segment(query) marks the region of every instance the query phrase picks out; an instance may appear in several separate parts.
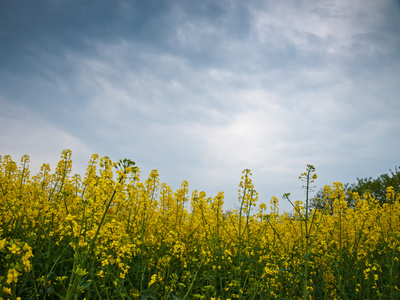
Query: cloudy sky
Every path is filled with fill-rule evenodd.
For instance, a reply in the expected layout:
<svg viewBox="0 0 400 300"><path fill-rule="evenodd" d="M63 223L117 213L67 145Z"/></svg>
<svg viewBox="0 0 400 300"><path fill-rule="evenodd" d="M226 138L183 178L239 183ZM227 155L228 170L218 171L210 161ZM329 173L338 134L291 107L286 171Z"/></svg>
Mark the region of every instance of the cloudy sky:
<svg viewBox="0 0 400 300"><path fill-rule="evenodd" d="M205 190L208 196L215 196L220 190L225 192L225 209L234 208L237 203L237 188L243 169L252 169L254 185L264 203L274 195L280 198L283 193L290 192L294 201L305 197L298 176L310 164L316 166L318 177L316 190L334 181L355 182L357 177L376 177L400 165L400 0L287 0L283 1L263 0L166 0L106 1L2 0L0 6L0 155L10 154L17 161L24 153L31 157L31 169L36 172L42 163L50 163L53 171L63 149L72 149L74 172L83 174L91 154L107 155L114 160L132 158L141 169L143 181L152 169L158 169L162 180L177 190L182 180L188 180L190 189ZM281 209L290 210L288 203L281 203Z"/></svg>

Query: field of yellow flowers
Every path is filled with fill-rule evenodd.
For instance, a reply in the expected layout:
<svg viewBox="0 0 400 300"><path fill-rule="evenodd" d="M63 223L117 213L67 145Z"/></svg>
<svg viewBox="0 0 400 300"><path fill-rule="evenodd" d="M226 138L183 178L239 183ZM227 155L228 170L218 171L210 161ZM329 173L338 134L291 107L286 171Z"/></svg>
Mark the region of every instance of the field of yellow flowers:
<svg viewBox="0 0 400 300"><path fill-rule="evenodd" d="M325 197L333 201L333 209L310 210L308 195L317 176L313 167L308 165L305 173L300 175L307 195L304 202L293 202L293 213L279 213L278 198L272 197L269 208L263 203L258 204L258 194L253 187L250 170L244 170L240 181L237 209L228 213L223 210L224 196L222 192L212 198L196 190L188 196L188 183L183 181L180 189L174 191L166 184L160 183L158 172L154 169L143 183L140 178L140 171L131 160L113 162L107 157L92 156L84 178L71 174L71 150L65 150L54 172L45 163L37 175L31 177L29 170L29 156L23 156L20 163L13 162L10 156L0 157L0 299L400 299L400 194L395 194L393 188L388 188L386 204L381 205L368 195L357 199L355 208L347 208L343 184L337 183L324 189ZM289 195L283 197L290 201Z"/></svg>

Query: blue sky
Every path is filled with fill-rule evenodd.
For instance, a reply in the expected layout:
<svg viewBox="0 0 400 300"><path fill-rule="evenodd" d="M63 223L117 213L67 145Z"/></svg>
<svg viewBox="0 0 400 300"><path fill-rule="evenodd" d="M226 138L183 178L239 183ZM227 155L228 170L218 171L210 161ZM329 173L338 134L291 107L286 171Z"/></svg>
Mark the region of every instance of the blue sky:
<svg viewBox="0 0 400 300"><path fill-rule="evenodd" d="M225 191L225 209L234 208L237 203L237 189L243 169L252 169L254 185L264 203L289 191L293 200L303 200L304 194L298 176L310 164L316 166L318 177L316 190L334 181L355 182L357 177L376 177L399 165L400 141L400 1L353 0L221 1L174 0L162 1L53 1L3 0L0 7L0 155L10 154L17 161L24 154L31 156L31 168L35 173L43 162L50 163L54 169L63 149L72 149L75 173L83 174L91 154L107 155L114 160L130 157L140 167L143 181L152 169L158 169L162 180L177 190L182 180L188 180L190 190L199 189L213 197L220 191ZM281 202L281 209L290 211L289 204Z"/></svg>

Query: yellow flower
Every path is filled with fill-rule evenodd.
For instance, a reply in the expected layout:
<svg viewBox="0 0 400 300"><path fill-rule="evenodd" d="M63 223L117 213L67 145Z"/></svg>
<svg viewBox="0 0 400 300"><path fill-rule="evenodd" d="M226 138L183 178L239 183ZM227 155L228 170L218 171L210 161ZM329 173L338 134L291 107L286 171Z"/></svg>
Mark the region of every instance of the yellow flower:
<svg viewBox="0 0 400 300"><path fill-rule="evenodd" d="M109 265L109 263L108 259L106 259L102 261L102 265L103 267L107 265Z"/></svg>
<svg viewBox="0 0 400 300"><path fill-rule="evenodd" d="M15 254L19 254L18 252L20 251L20 247L17 247L16 244L14 244L10 247L7 248L11 251L11 253Z"/></svg>
<svg viewBox="0 0 400 300"><path fill-rule="evenodd" d="M3 287L3 292L6 293L10 294L11 296L11 288Z"/></svg>
<svg viewBox="0 0 400 300"><path fill-rule="evenodd" d="M153 284L154 284L157 278L157 274L153 274L151 277L151 280L148 285L149 287Z"/></svg>
<svg viewBox="0 0 400 300"><path fill-rule="evenodd" d="M9 271L8 269L7 280L7 284L11 284L13 282L17 283L19 273L14 269L10 269Z"/></svg>
<svg viewBox="0 0 400 300"><path fill-rule="evenodd" d="M6 241L6 239L2 239L1 241L0 239L0 250L1 250L5 247Z"/></svg>
<svg viewBox="0 0 400 300"><path fill-rule="evenodd" d="M104 272L105 271L101 270L97 273L97 276L101 277L105 277Z"/></svg>

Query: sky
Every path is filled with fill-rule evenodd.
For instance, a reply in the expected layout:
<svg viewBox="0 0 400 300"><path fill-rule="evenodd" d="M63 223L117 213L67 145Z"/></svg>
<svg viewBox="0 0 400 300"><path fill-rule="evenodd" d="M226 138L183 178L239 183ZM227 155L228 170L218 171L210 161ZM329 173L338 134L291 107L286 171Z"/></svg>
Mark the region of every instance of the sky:
<svg viewBox="0 0 400 300"><path fill-rule="evenodd" d="M285 193L291 193L291 200L304 200L305 195L298 177L312 163L318 175L315 190L337 181L352 183L358 178L377 177L400 165L400 0L288 0L282 1L262 0L132 0L63 1L59 0L2 0L0 4L0 155L10 155L18 162L23 154L30 155L30 171L35 174L43 163L49 163L54 171L63 149L72 149L73 172L83 175L92 153L110 157L114 161L125 158L133 159L141 171L141 177L144 181L152 169L158 169L161 181L167 183L176 191L184 180L188 181L190 192L196 189L212 197L222 190L225 195L225 210L238 207L238 186L243 169L251 169L254 186L259 194L259 202L269 203L272 196L280 197ZM291 205L281 200L280 211L291 211Z"/></svg>

